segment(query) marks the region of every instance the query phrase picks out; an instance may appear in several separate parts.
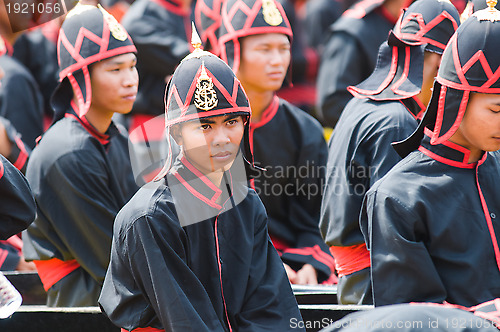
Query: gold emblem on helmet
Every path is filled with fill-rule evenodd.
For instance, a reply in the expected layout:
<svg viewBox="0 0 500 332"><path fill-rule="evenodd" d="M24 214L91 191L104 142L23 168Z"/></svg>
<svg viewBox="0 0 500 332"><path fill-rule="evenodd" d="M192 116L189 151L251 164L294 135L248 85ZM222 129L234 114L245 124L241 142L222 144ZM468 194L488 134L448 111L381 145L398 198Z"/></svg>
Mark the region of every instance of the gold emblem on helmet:
<svg viewBox="0 0 500 332"><path fill-rule="evenodd" d="M99 4L98 7L101 11L105 20L107 23L111 33L114 38L120 41L124 41L128 38L128 34L127 33L117 20L110 14Z"/></svg>
<svg viewBox="0 0 500 332"><path fill-rule="evenodd" d="M282 16L275 3L273 0L262 0L262 4L263 14L265 22L272 26L276 26L280 25L283 21L283 20Z"/></svg>
<svg viewBox="0 0 500 332"><path fill-rule="evenodd" d="M208 75L205 69L204 63L202 63L202 70L197 82L196 86L196 90L194 96L194 103L197 108L206 111L210 110L217 106L218 102L217 96L212 80Z"/></svg>
<svg viewBox="0 0 500 332"><path fill-rule="evenodd" d="M492 22L499 21L500 21L500 11L498 11L495 7L497 3L497 0L486 0L486 2L488 6L488 8L476 12L473 16L476 16L479 21L486 21L488 20Z"/></svg>

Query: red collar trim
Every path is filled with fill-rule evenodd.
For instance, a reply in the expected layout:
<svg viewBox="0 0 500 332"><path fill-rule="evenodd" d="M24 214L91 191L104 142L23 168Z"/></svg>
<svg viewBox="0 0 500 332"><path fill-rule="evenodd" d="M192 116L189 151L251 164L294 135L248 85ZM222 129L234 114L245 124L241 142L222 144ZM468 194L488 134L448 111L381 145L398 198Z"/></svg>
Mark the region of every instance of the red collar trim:
<svg viewBox="0 0 500 332"><path fill-rule="evenodd" d="M78 114L78 109L73 100L71 102L71 106L73 110L76 114L68 113L65 114L65 117L69 118L73 118L77 120L85 129L103 145L107 145L109 142L109 135L100 133L93 125L89 123L87 119L85 117L81 118L75 115Z"/></svg>
<svg viewBox="0 0 500 332"><path fill-rule="evenodd" d="M258 128L263 126L273 119L277 112L279 107L279 97L276 95L274 95L272 100L268 107L264 110L260 119L258 122L250 122L250 128L253 129Z"/></svg>
<svg viewBox="0 0 500 332"><path fill-rule="evenodd" d="M166 10L175 14L179 16L189 16L191 11L182 8L182 4L178 1L174 0L168 0L170 1L164 0L149 0L161 6L166 9Z"/></svg>
<svg viewBox="0 0 500 332"><path fill-rule="evenodd" d="M172 173L187 190L197 198L202 201L206 204L214 208L218 209L222 209L222 206L215 202L221 195L223 191L214 184L202 173L185 158L183 155L180 159L181 164L186 167L184 169L191 172L194 176L200 179L214 194L210 197L208 197L192 186L185 179L178 171L173 171Z"/></svg>
<svg viewBox="0 0 500 332"><path fill-rule="evenodd" d="M429 143L425 144L425 148L422 144L418 149L420 151L431 158L442 163L455 167L468 169L472 169L476 167L478 163L468 163L468 161L470 154L469 150L461 146L450 141L447 140L437 145L432 145ZM451 153L446 153L439 148L440 145L446 146L448 148L458 152L453 160L452 158ZM433 132L429 129L425 127L424 132L425 136L424 141L431 139ZM462 156L461 160L457 156ZM487 156L483 156L484 160Z"/></svg>
<svg viewBox="0 0 500 332"><path fill-rule="evenodd" d="M253 138L255 129L262 127L273 119L277 112L279 108L279 97L275 94L270 104L263 112L261 117L259 121L254 123L250 119L249 138L250 148L252 155L254 146L253 143Z"/></svg>

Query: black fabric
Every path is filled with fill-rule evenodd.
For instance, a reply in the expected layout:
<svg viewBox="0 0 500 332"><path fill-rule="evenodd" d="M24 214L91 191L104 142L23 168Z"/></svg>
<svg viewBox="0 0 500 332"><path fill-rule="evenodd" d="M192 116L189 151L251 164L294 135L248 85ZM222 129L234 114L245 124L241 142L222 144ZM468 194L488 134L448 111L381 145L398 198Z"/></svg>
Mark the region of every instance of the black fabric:
<svg viewBox="0 0 500 332"><path fill-rule="evenodd" d="M332 25L321 59L317 80L317 109L318 115L324 125L334 127L339 118L342 111L352 96L346 89L349 86L357 84L369 77L376 65L378 50L381 43L386 40L393 23L389 21L373 7L361 18L349 16L345 14Z"/></svg>
<svg viewBox="0 0 500 332"><path fill-rule="evenodd" d="M14 45L14 57L24 64L33 76L39 86L44 102L44 114L50 118L54 115L50 103L51 96L58 84L58 75L59 69L57 59L57 45L51 40L47 39L43 31L44 27L21 35Z"/></svg>
<svg viewBox="0 0 500 332"><path fill-rule="evenodd" d="M500 209L498 190L500 186L500 152L488 153L486 160L472 168L462 168L451 164L463 165L464 153L443 145L431 145L426 135L421 146L435 154L441 161L436 160L419 151L412 152L371 188L366 195L360 219L361 228L369 249L372 265L372 279L374 302L376 306L414 301L421 302L447 302L466 306L470 306L500 297L500 272L496 262L491 236L488 230L486 215L481 204L479 189L484 196L487 207L498 241L500 233L498 218Z"/></svg>
<svg viewBox="0 0 500 332"><path fill-rule="evenodd" d="M464 310L440 306L424 304L403 304L380 307L372 310L362 311L350 314L332 324L320 332L356 332L360 331L369 332L384 332L388 331L407 332L430 332L434 331L447 332L497 332L498 330L493 323Z"/></svg>
<svg viewBox="0 0 500 332"><path fill-rule="evenodd" d="M347 105L330 139L326 181L321 210L320 225L321 234L328 246L348 246L359 245L365 242L359 226L359 216L364 195L376 181L384 176L401 158L392 148L391 143L405 138L413 132L418 124L414 114L418 113L421 109L413 108L408 109L401 101L375 101L368 99L353 98ZM363 295L358 298L350 292L360 293L353 287L340 287L338 293L339 303L357 303ZM367 282L356 276L360 283ZM349 275L340 279L350 279ZM369 279L369 274L364 274L365 277Z"/></svg>
<svg viewBox="0 0 500 332"><path fill-rule="evenodd" d="M5 241L0 241L0 257L2 257L3 261L0 266L0 271L15 271L21 259L21 255L19 251L14 247L10 244Z"/></svg>
<svg viewBox="0 0 500 332"><path fill-rule="evenodd" d="M104 145L87 131L76 118L66 117L55 124L45 133L39 144L33 151L27 169L27 177L32 188L37 204L37 218L23 236L24 253L27 260L47 260L55 258L65 261L75 259L82 266L59 281L49 290L47 303L52 306L97 306L97 300L109 260L114 218L122 206L130 199L137 189L131 170L127 138L112 124L106 133L109 137L109 143Z"/></svg>
<svg viewBox="0 0 500 332"><path fill-rule="evenodd" d="M500 60L498 56L498 45L497 40L500 34L500 21L492 21L488 19L500 13L488 14L488 10L483 10L475 13L461 25L451 39L443 54L437 77L434 84L432 97L426 112L418 129L407 140L397 143L395 147L400 155L404 156L418 147L426 126L433 131L432 144L442 143L454 134L458 127L455 122L464 115L470 92L491 93L498 93L500 86L500 79L492 80L496 76L491 76L488 72L497 72L500 67ZM476 55L481 54L482 60ZM441 123L439 127L434 124ZM474 61L470 62L475 57Z"/></svg>
<svg viewBox="0 0 500 332"><path fill-rule="evenodd" d="M0 155L0 166L3 170L3 173L0 177L0 195L3 207L0 213L0 240L5 240L27 228L32 223L35 218L36 208L34 199L29 184L25 178L4 156Z"/></svg>
<svg viewBox="0 0 500 332"><path fill-rule="evenodd" d="M255 164L267 170L255 177L255 187L265 206L269 217L269 232L271 236L283 240L292 248L305 249L319 246L326 256L331 259L329 251L319 233L318 226L321 201L321 194L324 181L327 150L321 126L316 120L306 113L285 101L280 99L278 110L269 122L255 128L252 135ZM296 253L292 254L285 251L280 258L292 267L299 268L304 264L309 263L315 267L320 281L328 279L333 269L333 264L329 266L311 256L306 251L301 254Z"/></svg>
<svg viewBox="0 0 500 332"><path fill-rule="evenodd" d="M27 163L31 149L21 140L21 136L11 123L10 121L0 116L0 122L4 127L8 138L11 143L11 151L7 158L10 162L16 166L23 174L25 174Z"/></svg>
<svg viewBox="0 0 500 332"><path fill-rule="evenodd" d="M38 86L30 72L16 59L6 54L0 57L0 66L3 70L5 74L1 81L0 90L0 116L7 118L21 135L23 141L32 149L36 143L36 138L43 133L43 99Z"/></svg>
<svg viewBox="0 0 500 332"><path fill-rule="evenodd" d="M263 206L255 192L246 187L244 178L233 178L231 169L226 172L221 185L222 191L221 207L212 207L201 201L178 180L175 174L183 178L202 196L210 198L213 192L201 178L190 170L181 159L177 160L168 176L141 188L116 217L110 264L99 303L108 317L117 325L129 330L139 327L153 327L173 331L229 331L227 317L234 331L288 331L291 318L302 320L282 264L267 235L267 217ZM208 216L192 224L191 217Z"/></svg>
<svg viewBox="0 0 500 332"><path fill-rule="evenodd" d="M191 20L190 15L181 15L177 12L170 11L156 2L149 0L137 0L131 6L122 19L122 23L129 33L138 50L137 56L138 60L137 65L139 76L139 90L131 114L144 114L156 116L164 114L165 108L163 97L165 93L165 85L179 63L189 52L188 33L186 27L190 28Z"/></svg>
<svg viewBox="0 0 500 332"><path fill-rule="evenodd" d="M330 26L341 16L343 11L341 2L329 0L318 0L314 1L307 1L305 5L305 10L306 12L304 20L304 29L308 46L312 47L321 53L321 51L326 41L325 36Z"/></svg>

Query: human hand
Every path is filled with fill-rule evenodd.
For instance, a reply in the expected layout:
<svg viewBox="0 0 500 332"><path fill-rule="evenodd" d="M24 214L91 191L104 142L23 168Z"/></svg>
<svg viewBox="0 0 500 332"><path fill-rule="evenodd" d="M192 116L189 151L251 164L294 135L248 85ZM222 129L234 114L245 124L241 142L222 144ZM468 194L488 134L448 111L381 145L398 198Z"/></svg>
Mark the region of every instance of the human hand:
<svg viewBox="0 0 500 332"><path fill-rule="evenodd" d="M284 263L283 263L286 273L291 284L295 284L297 279L297 273L288 265Z"/></svg>
<svg viewBox="0 0 500 332"><path fill-rule="evenodd" d="M317 272L315 268L310 264L305 264L300 270L296 272L296 284L307 285L318 285L317 276Z"/></svg>

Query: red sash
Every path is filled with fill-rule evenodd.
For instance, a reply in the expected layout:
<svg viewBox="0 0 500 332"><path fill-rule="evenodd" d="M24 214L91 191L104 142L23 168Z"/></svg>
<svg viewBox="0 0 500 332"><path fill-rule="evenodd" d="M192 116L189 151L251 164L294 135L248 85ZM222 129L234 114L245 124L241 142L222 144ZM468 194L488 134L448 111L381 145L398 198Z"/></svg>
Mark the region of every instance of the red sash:
<svg viewBox="0 0 500 332"><path fill-rule="evenodd" d="M330 251L335 259L336 265L336 269L338 273L339 277L345 276L361 270L371 266L369 252L365 244L359 244L361 245L348 246L350 247L332 246L330 247Z"/></svg>
<svg viewBox="0 0 500 332"><path fill-rule="evenodd" d="M47 291L55 284L70 273L80 267L79 263L75 259L67 261L63 261L57 258L53 258L49 260L34 260L38 273L44 287L45 291Z"/></svg>

